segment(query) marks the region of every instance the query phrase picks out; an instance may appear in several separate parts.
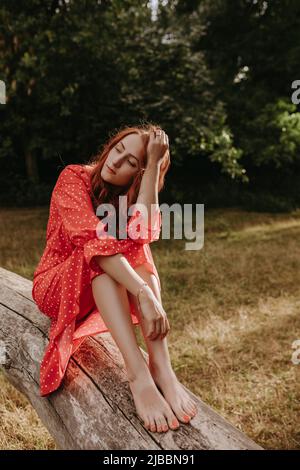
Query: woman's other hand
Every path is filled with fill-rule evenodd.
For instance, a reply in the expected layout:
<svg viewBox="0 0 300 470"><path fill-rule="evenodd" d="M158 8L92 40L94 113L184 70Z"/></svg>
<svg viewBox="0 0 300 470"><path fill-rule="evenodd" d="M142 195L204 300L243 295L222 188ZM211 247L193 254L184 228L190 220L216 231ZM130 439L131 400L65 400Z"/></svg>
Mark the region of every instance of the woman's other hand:
<svg viewBox="0 0 300 470"><path fill-rule="evenodd" d="M140 291L137 299L141 315L143 319L145 326L146 335L150 340L154 340L159 338L162 339L167 335L170 329L170 325L166 313L161 304L157 299L152 290L149 286L143 286Z"/></svg>
<svg viewBox="0 0 300 470"><path fill-rule="evenodd" d="M147 148L147 165L159 164L161 163L166 152L169 148L169 140L167 134L161 129L157 129L150 132L150 137Z"/></svg>

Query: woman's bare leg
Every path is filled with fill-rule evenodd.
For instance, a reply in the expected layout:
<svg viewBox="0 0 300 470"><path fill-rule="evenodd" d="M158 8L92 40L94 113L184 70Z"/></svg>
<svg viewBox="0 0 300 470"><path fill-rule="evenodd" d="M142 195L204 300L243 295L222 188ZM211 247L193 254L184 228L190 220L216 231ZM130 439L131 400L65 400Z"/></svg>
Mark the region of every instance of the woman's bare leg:
<svg viewBox="0 0 300 470"><path fill-rule="evenodd" d="M159 337L154 340L149 340L146 335L143 320L139 315L140 324L147 347L149 358L149 368L152 376L155 382L161 390L165 398L173 410L180 421L187 422L196 414L197 410L196 405L178 380L172 368L167 343L167 337L162 339ZM156 277L146 269L144 265L140 265L135 268L136 272L145 280L152 289L158 300L161 302L161 295ZM136 304L136 298L130 293L127 294L132 297L132 301Z"/></svg>
<svg viewBox="0 0 300 470"><path fill-rule="evenodd" d="M92 290L95 302L98 309L101 313L102 317L114 340L119 348L124 360L128 376L129 383L137 411L139 415L144 422L145 427L154 432L168 431L168 424L171 429L177 429L179 425L178 421L171 408L157 388L149 370L146 362L137 343L133 325L131 318L129 302L126 288L122 285L113 279L106 273L95 277L92 281Z"/></svg>

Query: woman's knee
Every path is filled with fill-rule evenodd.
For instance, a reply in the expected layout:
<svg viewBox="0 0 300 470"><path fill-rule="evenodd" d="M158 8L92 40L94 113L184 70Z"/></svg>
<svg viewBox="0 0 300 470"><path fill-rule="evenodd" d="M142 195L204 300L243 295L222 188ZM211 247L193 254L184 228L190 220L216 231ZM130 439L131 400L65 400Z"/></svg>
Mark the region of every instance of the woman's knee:
<svg viewBox="0 0 300 470"><path fill-rule="evenodd" d="M93 278L91 283L92 287L96 285L105 284L105 285L110 284L112 284L116 286L123 286L119 282L112 278L109 274L105 273L100 273L102 274L99 274Z"/></svg>
<svg viewBox="0 0 300 470"><path fill-rule="evenodd" d="M93 278L92 283L92 291L95 296L95 290L97 289L104 292L112 291L112 288L116 293L118 292L122 294L126 292L129 298L132 298L133 302L135 300L135 296L128 291L124 285L114 279L107 273L103 273ZM161 296L158 281L155 275L146 268L145 265L140 265L134 268L137 273L148 284L152 290L157 299L161 302Z"/></svg>
<svg viewBox="0 0 300 470"><path fill-rule="evenodd" d="M92 292L95 303L100 311L110 311L128 313L130 312L130 306L128 296L128 292L126 288L118 282L114 280L111 276L106 273L100 275L95 277L92 281Z"/></svg>
<svg viewBox="0 0 300 470"><path fill-rule="evenodd" d="M113 288L120 289L125 288L124 286L114 279L108 274L107 273L103 273L99 275L94 277L91 282L92 290L94 293L95 288L99 287L102 288Z"/></svg>

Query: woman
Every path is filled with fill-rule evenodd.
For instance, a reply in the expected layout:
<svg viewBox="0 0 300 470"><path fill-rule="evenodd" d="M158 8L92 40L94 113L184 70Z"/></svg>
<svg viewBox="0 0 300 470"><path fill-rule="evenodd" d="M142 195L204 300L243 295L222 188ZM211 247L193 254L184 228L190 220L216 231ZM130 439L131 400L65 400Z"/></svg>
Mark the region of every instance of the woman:
<svg viewBox="0 0 300 470"><path fill-rule="evenodd" d="M145 427L153 432L162 432L179 427L179 421L188 422L196 413L196 406L176 377L171 365L166 338L170 326L161 301L159 277L152 256L149 244L159 238L161 219L158 202L158 192L162 189L165 175L170 165L168 137L159 127L150 125L143 125L135 127L127 127L112 137L104 147L103 151L86 165L67 165L60 174L52 193L46 239L46 247L34 274L32 295L40 310L51 319L49 340L40 369L40 396L48 395L58 388L64 376L70 357L80 345L86 336L109 331L120 350L124 360L130 386L137 412ZM120 196L126 197L128 208L140 204L151 214L154 206L154 225L140 217L140 211L136 211L127 219L126 234L130 233L137 221L144 236L121 238L108 235L105 224L101 222L96 213L98 207L108 202L118 210ZM133 324L140 324L149 354L149 366L145 361L136 340Z"/></svg>

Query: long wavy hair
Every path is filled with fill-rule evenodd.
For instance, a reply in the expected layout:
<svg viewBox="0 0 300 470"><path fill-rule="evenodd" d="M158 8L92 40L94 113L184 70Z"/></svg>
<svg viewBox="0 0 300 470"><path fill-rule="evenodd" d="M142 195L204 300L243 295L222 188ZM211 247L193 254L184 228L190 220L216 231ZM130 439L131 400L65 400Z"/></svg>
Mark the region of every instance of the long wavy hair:
<svg viewBox="0 0 300 470"><path fill-rule="evenodd" d="M90 172L91 184L91 198L95 211L100 204L109 203L115 207L118 218L119 196L122 195L127 197L127 208L135 203L138 196L144 170L147 163L147 148L150 137L151 130L163 130L159 125L149 124L143 124L135 126L127 126L118 131L114 134L110 136L109 140L105 143L99 153L91 157L89 161L82 165L87 165L91 168ZM110 151L121 140L126 136L135 133L142 137L144 150L141 168L137 173L132 181L126 186L117 186L103 180L101 176L101 172ZM170 153L167 149L161 163L158 184L158 193L164 188L165 176L170 166Z"/></svg>

